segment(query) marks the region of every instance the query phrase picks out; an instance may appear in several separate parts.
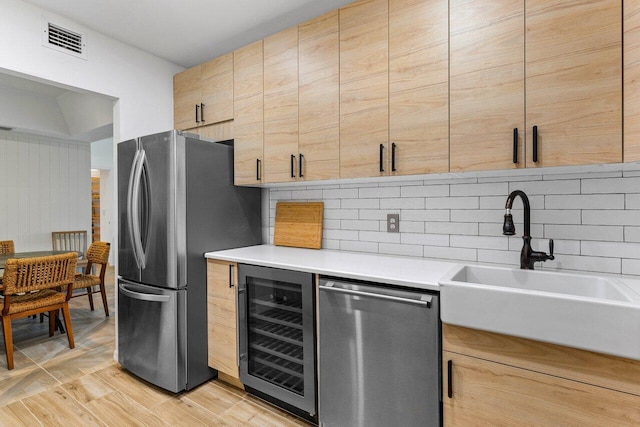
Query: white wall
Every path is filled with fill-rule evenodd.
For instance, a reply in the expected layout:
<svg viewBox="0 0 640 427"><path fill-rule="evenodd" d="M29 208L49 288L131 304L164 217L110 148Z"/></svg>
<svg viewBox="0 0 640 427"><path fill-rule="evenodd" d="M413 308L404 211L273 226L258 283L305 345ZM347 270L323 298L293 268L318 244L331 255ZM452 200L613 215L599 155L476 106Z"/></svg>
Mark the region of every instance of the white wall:
<svg viewBox="0 0 640 427"><path fill-rule="evenodd" d="M522 247L523 215L522 203L518 198L513 205L513 215L517 236L507 237L501 233L507 195L516 188L525 191L531 202L531 229L533 249L548 252L548 239L554 239L556 260L536 264L536 268L554 268L583 271L640 275L640 164L617 164L585 167L447 174L392 180L376 180L372 182L324 184L270 188L269 242L273 242L275 204L280 200L325 201L322 248L397 255L448 259L473 262L498 263L519 266L519 254ZM386 233L386 217L388 213L400 213L400 233Z"/></svg>
<svg viewBox="0 0 640 427"><path fill-rule="evenodd" d="M13 74L33 76L46 81L110 96L118 99L114 112L114 140L118 142L142 135L167 130L173 128L173 99L172 76L183 69L179 66L89 30L84 31L87 37L88 60L84 60L41 46L42 21L45 16L72 29L83 28L74 23L19 0L0 0L1 19L0 30L0 68Z"/></svg>
<svg viewBox="0 0 640 427"><path fill-rule="evenodd" d="M114 265L116 256L115 255L117 248L117 230L112 225L111 219L114 214L114 203L115 171L105 170L101 170L99 175L100 177L100 228L101 240L111 243L111 250L109 256L109 264Z"/></svg>
<svg viewBox="0 0 640 427"><path fill-rule="evenodd" d="M66 230L86 230L90 237L91 215L90 163L90 148L88 144L77 143L9 132L0 131L0 196L3 200L0 204L0 240L13 239L17 251L51 250L51 232Z"/></svg>
<svg viewBox="0 0 640 427"><path fill-rule="evenodd" d="M114 153L113 138L108 138L91 143L91 169L109 170L113 169L114 158L113 151Z"/></svg>

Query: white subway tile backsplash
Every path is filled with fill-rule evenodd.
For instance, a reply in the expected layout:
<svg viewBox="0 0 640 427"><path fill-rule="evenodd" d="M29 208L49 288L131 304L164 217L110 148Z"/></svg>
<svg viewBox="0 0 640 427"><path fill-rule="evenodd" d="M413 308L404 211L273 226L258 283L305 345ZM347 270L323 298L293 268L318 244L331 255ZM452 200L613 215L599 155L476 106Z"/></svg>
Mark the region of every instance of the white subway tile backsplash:
<svg viewBox="0 0 640 427"><path fill-rule="evenodd" d="M410 245L403 244L383 243L379 243L379 253L383 254L394 255L398 255L419 257L423 257L423 250L422 246Z"/></svg>
<svg viewBox="0 0 640 427"><path fill-rule="evenodd" d="M516 228L516 237L502 236L502 225L506 198L510 191L521 189L528 195L531 207L531 231L533 249L548 252L548 239L554 238L556 261L536 264L536 268L555 268L584 271L640 275L640 163L577 167L423 175L398 179L376 179L327 184L288 185L265 189L263 233L268 241L273 241L275 209L277 201L299 200L324 201L323 247L329 249L505 264L517 266L522 245L523 219L522 201L515 199L512 211ZM385 232L388 213L400 213L400 233Z"/></svg>
<svg viewBox="0 0 640 427"><path fill-rule="evenodd" d="M585 224L610 225L640 225L640 210L585 210L582 214L582 223Z"/></svg>
<svg viewBox="0 0 640 427"><path fill-rule="evenodd" d="M444 247L428 246L424 246L424 257L431 258L446 259L466 261L477 261L477 249L460 248Z"/></svg>
<svg viewBox="0 0 640 427"><path fill-rule="evenodd" d="M479 197L475 196L471 197L430 197L426 198L426 209L479 209Z"/></svg>
<svg viewBox="0 0 640 427"><path fill-rule="evenodd" d="M380 199L380 208L383 209L425 209L425 198L389 198L387 199Z"/></svg>
<svg viewBox="0 0 640 427"><path fill-rule="evenodd" d="M565 194L580 194L580 180L576 179L574 180L540 181L526 182L515 182L509 183L509 192L516 190L524 191L529 197L533 195Z"/></svg>
<svg viewBox="0 0 640 427"><path fill-rule="evenodd" d="M383 243L400 243L400 233L390 233L378 231L359 231L359 240L362 241L378 242Z"/></svg>
<svg viewBox="0 0 640 427"><path fill-rule="evenodd" d="M354 209L352 208L361 209L380 209L380 199L374 198L376 199L343 199L341 202L341 207L345 209Z"/></svg>
<svg viewBox="0 0 640 427"><path fill-rule="evenodd" d="M511 265L514 267L520 267L520 251L495 250L479 249L477 254L479 263L480 262L503 264Z"/></svg>
<svg viewBox="0 0 640 427"><path fill-rule="evenodd" d="M598 194L596 195L557 195L545 196L545 209L624 209L624 194Z"/></svg>
<svg viewBox="0 0 640 427"><path fill-rule="evenodd" d="M623 258L640 259L640 243L620 242L593 242L581 241L581 254L586 255L608 257Z"/></svg>
<svg viewBox="0 0 640 427"><path fill-rule="evenodd" d="M640 275L640 260L634 259L622 259L622 274L635 275Z"/></svg>
<svg viewBox="0 0 640 427"><path fill-rule="evenodd" d="M323 217L326 219L358 219L358 209L328 209L324 208Z"/></svg>
<svg viewBox="0 0 640 427"><path fill-rule="evenodd" d="M401 187L401 197L444 197L449 196L449 185L423 185L419 186Z"/></svg>
<svg viewBox="0 0 640 427"><path fill-rule="evenodd" d="M633 242L640 243L640 227L626 226L624 228L624 241L627 242Z"/></svg>
<svg viewBox="0 0 640 427"><path fill-rule="evenodd" d="M478 235L478 230L479 228L478 223L458 223L448 222L450 223L442 222L425 222L425 232L434 234L467 235Z"/></svg>
<svg viewBox="0 0 640 427"><path fill-rule="evenodd" d="M603 226L581 225L554 225L548 224L544 226L544 237L546 238L574 240L585 240L598 241L602 240L613 241L623 241L623 227L617 226Z"/></svg>
<svg viewBox="0 0 640 427"><path fill-rule="evenodd" d="M450 236L446 234L417 234L407 233L401 232L401 244L410 244L428 246L449 246Z"/></svg>
<svg viewBox="0 0 640 427"><path fill-rule="evenodd" d="M379 245L377 242L369 242L351 241L345 240L340 242L340 250L360 252L378 253Z"/></svg>
<svg viewBox="0 0 640 427"><path fill-rule="evenodd" d="M344 230L350 230L371 231L377 231L379 228L379 221L359 220L341 220L341 228Z"/></svg>
<svg viewBox="0 0 640 427"><path fill-rule="evenodd" d="M600 194L623 193L640 193L640 177L630 177L626 178L617 178L595 179L582 179L582 194L587 194L596 193Z"/></svg>
<svg viewBox="0 0 640 427"><path fill-rule="evenodd" d="M476 183L474 184L459 184L450 186L450 196L487 196L508 194L509 183Z"/></svg>
<svg viewBox="0 0 640 427"><path fill-rule="evenodd" d="M481 249L508 250L508 240L500 237L478 236L468 236L450 235L450 247L474 248Z"/></svg>
<svg viewBox="0 0 640 427"><path fill-rule="evenodd" d="M400 197L400 187L395 186L393 187L387 187L365 188L359 188L359 198L396 198Z"/></svg>
<svg viewBox="0 0 640 427"><path fill-rule="evenodd" d="M617 258L608 258L596 256L586 256L562 255L564 256L559 256L553 261L547 261L539 268L561 269L585 271L591 272L610 273L618 274L621 273L621 259Z"/></svg>
<svg viewBox="0 0 640 427"><path fill-rule="evenodd" d="M323 199L351 199L358 198L358 188L350 188L346 189L333 189L323 190Z"/></svg>
<svg viewBox="0 0 640 427"><path fill-rule="evenodd" d="M290 192L292 200L321 200L323 197L323 190L319 189L304 189L300 190L294 190Z"/></svg>

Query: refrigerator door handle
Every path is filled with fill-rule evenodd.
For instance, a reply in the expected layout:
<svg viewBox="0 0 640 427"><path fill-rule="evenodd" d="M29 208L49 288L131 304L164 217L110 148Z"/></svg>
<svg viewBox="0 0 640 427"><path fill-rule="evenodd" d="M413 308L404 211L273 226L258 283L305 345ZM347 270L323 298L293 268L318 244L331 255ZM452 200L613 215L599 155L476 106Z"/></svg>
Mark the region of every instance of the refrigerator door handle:
<svg viewBox="0 0 640 427"><path fill-rule="evenodd" d="M129 236L133 251L134 258L139 269L140 264L134 233L134 217L133 213L134 205L134 186L135 178L139 164L139 160L141 153L139 149L137 149L132 163L128 186L127 197L127 221L129 232Z"/></svg>
<svg viewBox="0 0 640 427"><path fill-rule="evenodd" d="M237 325L238 353L237 359L238 367L244 361L246 360L247 348L246 327L247 329L246 314L246 284L241 285L239 283L236 288L238 295Z"/></svg>
<svg viewBox="0 0 640 427"><path fill-rule="evenodd" d="M135 250L133 251L137 254L136 259L139 268L144 269L146 266L146 259L142 245L141 237L139 200L140 196L140 187L144 165L146 162L146 155L145 151L141 149L139 158L138 159L138 166L135 170L135 174L133 182L132 201L131 211L133 216L132 223L132 239Z"/></svg>
<svg viewBox="0 0 640 427"><path fill-rule="evenodd" d="M120 283L119 286L121 292L128 297L134 299L143 301L158 302L169 302L172 296L168 295L161 295L142 293L130 290L122 283Z"/></svg>

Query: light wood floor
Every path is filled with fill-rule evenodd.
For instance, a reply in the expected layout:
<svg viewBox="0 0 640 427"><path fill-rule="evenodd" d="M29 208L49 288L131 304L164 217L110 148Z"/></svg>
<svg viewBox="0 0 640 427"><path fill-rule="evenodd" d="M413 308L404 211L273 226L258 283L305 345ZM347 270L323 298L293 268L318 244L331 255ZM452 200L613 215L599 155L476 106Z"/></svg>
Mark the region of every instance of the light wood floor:
<svg viewBox="0 0 640 427"><path fill-rule="evenodd" d="M13 322L15 370L6 370L6 357L3 346L0 346L0 426L255 426L309 426L306 422L300 420L235 388L217 380L211 381L193 390L176 395L153 386L127 373L113 359L115 344L114 269L107 275L110 317L105 317L99 294L94 296L95 312L90 312L87 297L71 299L71 312L76 348L69 349L66 336L57 333L49 339L47 322L40 324L38 320L22 319Z"/></svg>

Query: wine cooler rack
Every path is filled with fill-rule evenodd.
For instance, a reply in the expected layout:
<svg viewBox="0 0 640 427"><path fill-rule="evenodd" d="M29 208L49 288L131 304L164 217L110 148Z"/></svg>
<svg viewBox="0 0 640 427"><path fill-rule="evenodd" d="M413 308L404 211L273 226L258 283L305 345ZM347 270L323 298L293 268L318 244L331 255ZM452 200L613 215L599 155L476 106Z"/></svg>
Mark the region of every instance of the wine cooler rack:
<svg viewBox="0 0 640 427"><path fill-rule="evenodd" d="M304 347L302 293L300 285L271 281L254 280L248 290L249 358L249 372L253 375L300 395L304 395Z"/></svg>

